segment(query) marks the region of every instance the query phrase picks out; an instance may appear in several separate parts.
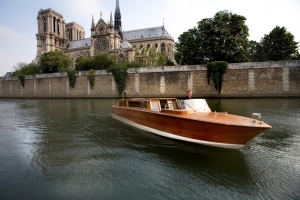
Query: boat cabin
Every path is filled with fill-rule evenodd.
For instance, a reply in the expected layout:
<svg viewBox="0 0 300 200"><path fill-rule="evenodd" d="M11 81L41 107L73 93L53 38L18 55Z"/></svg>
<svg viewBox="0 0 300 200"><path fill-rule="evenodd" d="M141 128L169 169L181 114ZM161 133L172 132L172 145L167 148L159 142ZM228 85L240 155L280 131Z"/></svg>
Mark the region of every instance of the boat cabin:
<svg viewBox="0 0 300 200"><path fill-rule="evenodd" d="M211 112L211 111L205 99L195 99L181 100L174 98L130 98L128 99L123 99L116 101L116 106L118 107L122 107L135 108L142 109L159 112L181 111L181 112L185 111L185 112L189 111L196 112Z"/></svg>

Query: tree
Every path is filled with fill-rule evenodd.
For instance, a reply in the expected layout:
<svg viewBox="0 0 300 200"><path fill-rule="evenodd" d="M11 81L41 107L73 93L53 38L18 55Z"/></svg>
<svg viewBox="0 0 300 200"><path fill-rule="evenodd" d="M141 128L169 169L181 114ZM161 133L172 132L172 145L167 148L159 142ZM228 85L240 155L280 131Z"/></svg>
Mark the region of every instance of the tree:
<svg viewBox="0 0 300 200"><path fill-rule="evenodd" d="M92 58L92 69L96 70L100 70L112 68L116 66L117 60L115 56L111 55L108 53L101 53L94 55Z"/></svg>
<svg viewBox="0 0 300 200"><path fill-rule="evenodd" d="M200 45L204 52L205 57L207 57L209 61L217 61L222 60L231 63L235 63L248 61L247 50L248 45L248 41L247 37L249 37L248 28L245 24L246 18L243 16L231 13L231 12L225 10L219 12L211 19L204 19L198 22L198 29L200 40Z"/></svg>
<svg viewBox="0 0 300 200"><path fill-rule="evenodd" d="M92 59L88 57L86 57L80 56L82 57L78 57L75 62L75 69L78 71L86 71L94 68L93 67Z"/></svg>
<svg viewBox="0 0 300 200"><path fill-rule="evenodd" d="M267 58L264 52L261 44L255 41L251 40L249 43L248 51L249 55L249 61L252 62L262 62L267 61Z"/></svg>
<svg viewBox="0 0 300 200"><path fill-rule="evenodd" d="M152 47L148 48L144 48L140 51L136 51L135 54L136 58L141 65L146 67L159 66L166 66L171 64L171 61L168 60L168 56L166 52L164 51L158 51L156 50ZM174 66L174 63L173 64Z"/></svg>
<svg viewBox="0 0 300 200"><path fill-rule="evenodd" d="M31 64L27 64L22 62L20 62L13 73L13 76L20 76L31 75L40 74L40 70L39 66L36 65L32 63Z"/></svg>
<svg viewBox="0 0 300 200"><path fill-rule="evenodd" d="M214 17L204 19L198 22L198 26L185 32L180 36L176 45L177 50L175 57L176 62L182 64L201 64L214 61L222 60L233 63L236 62L243 62L248 61L248 42L247 38L249 35L248 28L245 24L246 17L235 14L225 10L216 13Z"/></svg>
<svg viewBox="0 0 300 200"><path fill-rule="evenodd" d="M282 27L276 26L271 32L263 37L261 41L264 53L266 54L267 59L271 61L286 60L292 59L298 52L297 47L298 49L298 42L294 42L294 37L291 33L287 31L285 27Z"/></svg>
<svg viewBox="0 0 300 200"><path fill-rule="evenodd" d="M179 64L186 65L190 64L191 65L199 64L204 62L204 56L198 41L199 40L198 38L199 36L197 28L192 28L194 29L190 29L179 36L178 40L175 44L177 50L174 56L175 57L175 61Z"/></svg>
<svg viewBox="0 0 300 200"><path fill-rule="evenodd" d="M42 71L42 73L49 73L62 72L66 72L70 70L72 63L72 59L60 51L51 51L43 54L40 59L40 67Z"/></svg>

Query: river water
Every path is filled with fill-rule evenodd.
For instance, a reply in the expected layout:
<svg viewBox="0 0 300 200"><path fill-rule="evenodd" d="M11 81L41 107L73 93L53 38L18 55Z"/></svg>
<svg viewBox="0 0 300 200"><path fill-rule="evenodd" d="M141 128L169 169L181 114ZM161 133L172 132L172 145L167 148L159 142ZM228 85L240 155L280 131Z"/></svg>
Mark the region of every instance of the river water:
<svg viewBox="0 0 300 200"><path fill-rule="evenodd" d="M254 112L262 113L262 120L270 124L272 128L240 150L230 150L187 143L165 138L131 127L112 118L110 108L116 100L106 99L34 99L30 100L18 99L0 99L0 199L157 199L300 199L300 98L285 99L207 99L212 111L228 111L228 113L249 116Z"/></svg>

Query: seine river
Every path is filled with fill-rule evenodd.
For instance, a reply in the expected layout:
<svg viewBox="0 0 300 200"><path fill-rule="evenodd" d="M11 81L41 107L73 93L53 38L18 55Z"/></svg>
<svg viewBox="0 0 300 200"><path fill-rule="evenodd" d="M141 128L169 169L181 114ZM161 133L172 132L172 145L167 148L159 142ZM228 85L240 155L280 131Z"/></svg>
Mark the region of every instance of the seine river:
<svg viewBox="0 0 300 200"><path fill-rule="evenodd" d="M0 99L0 199L131 199L223 199L300 199L300 98L284 99L207 99L212 111L228 111L228 113L249 116L254 112L262 113L262 120L270 124L272 128L240 150L230 150L187 143L165 138L131 127L112 118L110 108L116 100L106 99Z"/></svg>

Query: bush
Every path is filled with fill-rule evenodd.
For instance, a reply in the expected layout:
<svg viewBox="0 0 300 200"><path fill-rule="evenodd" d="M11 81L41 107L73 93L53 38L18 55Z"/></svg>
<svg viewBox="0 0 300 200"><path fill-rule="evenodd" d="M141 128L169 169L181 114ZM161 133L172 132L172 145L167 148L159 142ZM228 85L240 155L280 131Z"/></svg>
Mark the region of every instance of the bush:
<svg viewBox="0 0 300 200"><path fill-rule="evenodd" d="M92 59L92 69L96 70L100 70L107 69L115 67L117 63L116 61L116 57L113 56L108 53L99 53L101 54L96 54Z"/></svg>
<svg viewBox="0 0 300 200"><path fill-rule="evenodd" d="M95 72L92 68L91 70L90 68L88 76L89 83L92 89L94 86L95 76Z"/></svg>
<svg viewBox="0 0 300 200"><path fill-rule="evenodd" d="M76 83L76 78L75 73L77 73L73 70L70 70L66 73L68 74L69 82L69 86L72 88L74 88Z"/></svg>
<svg viewBox="0 0 300 200"><path fill-rule="evenodd" d="M114 77L115 81L117 84L118 93L121 97L121 95L124 90L126 86L127 73L127 69L129 68L123 66L119 66L119 67L112 68L106 71L112 73Z"/></svg>
<svg viewBox="0 0 300 200"><path fill-rule="evenodd" d="M37 65L33 64L29 64L29 65L22 63L20 63L18 68L17 68L15 72L13 72L13 76L30 75L40 74L40 69Z"/></svg>
<svg viewBox="0 0 300 200"><path fill-rule="evenodd" d="M60 51L51 51L43 54L40 59L40 64L42 72L43 73L49 73L64 72L68 72L70 69L72 65L72 59Z"/></svg>
<svg viewBox="0 0 300 200"><path fill-rule="evenodd" d="M210 79L212 79L213 80L215 85L215 89L218 90L219 94L221 93L223 79L223 75L226 73L228 65L228 63L224 61L214 61L216 62L212 62L208 64L207 65L207 74L208 84L210 84Z"/></svg>
<svg viewBox="0 0 300 200"><path fill-rule="evenodd" d="M84 57L80 57L76 59L75 66L76 71L86 71L92 69L93 69L93 65L92 58Z"/></svg>

